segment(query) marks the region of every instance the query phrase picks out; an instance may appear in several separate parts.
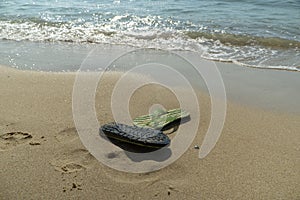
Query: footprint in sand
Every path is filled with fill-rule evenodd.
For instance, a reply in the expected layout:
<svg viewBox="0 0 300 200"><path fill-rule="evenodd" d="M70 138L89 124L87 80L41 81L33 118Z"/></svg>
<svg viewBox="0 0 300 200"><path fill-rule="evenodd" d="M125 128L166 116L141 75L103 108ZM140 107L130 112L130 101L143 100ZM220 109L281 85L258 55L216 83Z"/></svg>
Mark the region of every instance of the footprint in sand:
<svg viewBox="0 0 300 200"><path fill-rule="evenodd" d="M55 170L59 171L63 173L73 173L75 172L84 170L90 167L96 160L87 150L83 149L78 149L68 153L64 153L60 155L58 155L56 159L52 160L50 163L55 169Z"/></svg>
<svg viewBox="0 0 300 200"><path fill-rule="evenodd" d="M1 134L0 137L0 148L1 150L5 150L16 146L24 143L32 139L32 135L28 133L20 132L8 132L10 133Z"/></svg>
<svg viewBox="0 0 300 200"><path fill-rule="evenodd" d="M70 142L78 138L78 136L77 131L75 127L71 127L73 128L67 128L63 130L58 133L57 134L55 137L59 142L68 142L66 141Z"/></svg>

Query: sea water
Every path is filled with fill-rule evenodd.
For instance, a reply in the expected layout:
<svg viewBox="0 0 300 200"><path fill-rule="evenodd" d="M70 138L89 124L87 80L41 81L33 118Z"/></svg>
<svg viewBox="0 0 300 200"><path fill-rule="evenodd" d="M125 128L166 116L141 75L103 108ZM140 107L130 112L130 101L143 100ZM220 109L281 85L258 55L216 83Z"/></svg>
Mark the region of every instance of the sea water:
<svg viewBox="0 0 300 200"><path fill-rule="evenodd" d="M46 66L46 70L65 70L74 69L89 51L98 45L108 44L127 45L137 48L153 48L171 50L183 50L200 52L203 58L217 61L232 62L242 65L254 67L300 71L300 0L289 0L285 1L275 0L169 0L162 1L154 0L104 0L100 1L90 0L81 1L77 0L0 0L0 64L7 64L15 67L29 69L39 69L38 66Z"/></svg>

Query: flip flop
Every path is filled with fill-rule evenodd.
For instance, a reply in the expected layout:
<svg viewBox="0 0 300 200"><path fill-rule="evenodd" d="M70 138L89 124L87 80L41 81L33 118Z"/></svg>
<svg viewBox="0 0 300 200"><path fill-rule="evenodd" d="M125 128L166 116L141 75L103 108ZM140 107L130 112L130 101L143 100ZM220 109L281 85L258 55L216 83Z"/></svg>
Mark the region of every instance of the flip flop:
<svg viewBox="0 0 300 200"><path fill-rule="evenodd" d="M131 126L123 124L112 122L113 123L106 124L100 127L100 134L101 136L103 132L107 138L117 140L119 141L141 146L151 148L161 148L165 146L170 144L170 139L161 131L149 128L139 127L135 126Z"/></svg>
<svg viewBox="0 0 300 200"><path fill-rule="evenodd" d="M176 121L181 120L185 118L189 118L190 116L191 115L187 112L181 109L177 108L178 109L172 109L167 111L160 109L156 110L154 113L147 115L140 116L134 119L133 122L134 125L140 127L144 127L156 129L162 129L167 126Z"/></svg>

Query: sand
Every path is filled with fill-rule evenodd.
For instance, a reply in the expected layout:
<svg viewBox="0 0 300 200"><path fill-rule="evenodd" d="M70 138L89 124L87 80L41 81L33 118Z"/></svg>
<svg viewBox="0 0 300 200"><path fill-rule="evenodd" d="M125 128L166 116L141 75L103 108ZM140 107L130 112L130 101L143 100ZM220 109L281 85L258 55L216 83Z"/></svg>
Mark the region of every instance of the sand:
<svg viewBox="0 0 300 200"><path fill-rule="evenodd" d="M217 144L207 157L203 159L198 159L199 149L194 149L194 145L201 145L205 133L207 129L210 117L210 107L209 98L204 94L199 94L202 115L197 136L193 143L179 159L170 165L158 171L149 173L137 174L119 172L104 165L95 159L82 144L78 136L74 123L72 113L72 93L75 77L75 73L53 73L22 71L0 66L0 136L0 199L300 199L300 162L299 158L300 148L300 115L284 112L277 112L229 102L227 109L227 116L222 134ZM132 100L134 105L139 98L145 98L138 107L130 107L133 116L147 111L153 102L162 102L170 107L176 106L178 102L169 97L173 95L164 89L155 87L149 89L157 91L157 95L147 100L147 88L143 88L136 92ZM101 102L98 98L108 93L115 78L108 76L105 83L98 89L96 108L99 121L103 123L112 120L110 111L107 107L109 100Z"/></svg>

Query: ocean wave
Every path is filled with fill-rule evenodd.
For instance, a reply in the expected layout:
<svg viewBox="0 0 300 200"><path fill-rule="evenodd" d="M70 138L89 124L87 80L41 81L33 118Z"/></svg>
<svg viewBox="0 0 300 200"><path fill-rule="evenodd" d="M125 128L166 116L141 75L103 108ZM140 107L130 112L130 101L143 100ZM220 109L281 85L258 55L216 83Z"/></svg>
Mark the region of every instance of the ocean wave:
<svg viewBox="0 0 300 200"><path fill-rule="evenodd" d="M262 46L264 47L278 49L278 48L283 49L300 48L300 41L298 41L286 39L275 37L262 37L246 35L240 35L225 33L220 34L218 33L196 32L187 32L186 35L193 39L202 38L210 39L212 40L219 41L224 44L230 45L241 46Z"/></svg>
<svg viewBox="0 0 300 200"><path fill-rule="evenodd" d="M66 22L62 21L56 22L35 18L31 18L14 20L0 20L0 39L5 40L13 40L18 41L27 40L37 42L64 42L87 43L122 44L138 47L166 49L169 50L185 50L203 52L203 58L219 61L228 62L234 62L241 65L256 67L283 69L287 69L296 71L300 71L300 42L283 38L269 37L259 37L255 36L231 34L221 30L217 31L211 32L204 27L196 27L201 31L190 31L195 25L192 23L178 21L170 19L163 19L157 16L150 16L142 17L131 15L115 15L109 20L105 20L100 23L84 22L75 21L71 22ZM183 30L179 27L185 27Z"/></svg>

